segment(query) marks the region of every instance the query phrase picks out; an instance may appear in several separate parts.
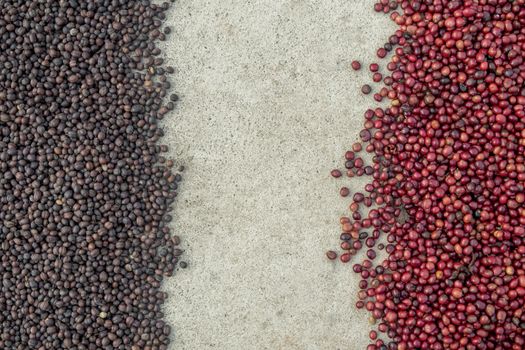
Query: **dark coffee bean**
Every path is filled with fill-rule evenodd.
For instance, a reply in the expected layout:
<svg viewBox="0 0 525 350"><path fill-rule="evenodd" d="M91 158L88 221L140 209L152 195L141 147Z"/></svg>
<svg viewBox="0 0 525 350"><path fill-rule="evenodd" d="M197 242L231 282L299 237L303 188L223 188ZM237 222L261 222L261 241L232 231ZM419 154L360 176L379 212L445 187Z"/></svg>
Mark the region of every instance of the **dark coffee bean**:
<svg viewBox="0 0 525 350"><path fill-rule="evenodd" d="M169 3L155 5L152 1L46 0L0 1L0 321L0 349L114 349L167 350L169 343L169 332L160 309L167 296L161 289L162 278L173 274L182 252L179 236L171 236L168 226L170 206L176 196L177 182L183 178L171 170L174 163L164 153L169 149L157 141L164 135L157 121L167 116L178 97L167 92L171 86L167 75L174 72L173 67L166 67L156 41L164 39L171 29L161 27Z"/></svg>
<svg viewBox="0 0 525 350"><path fill-rule="evenodd" d="M352 238L350 234L346 233L342 233L340 236L340 239L346 241L351 240L351 238Z"/></svg>
<svg viewBox="0 0 525 350"><path fill-rule="evenodd" d="M337 257L337 253L334 251L330 251L326 252L326 254L327 258L331 260L335 260Z"/></svg>

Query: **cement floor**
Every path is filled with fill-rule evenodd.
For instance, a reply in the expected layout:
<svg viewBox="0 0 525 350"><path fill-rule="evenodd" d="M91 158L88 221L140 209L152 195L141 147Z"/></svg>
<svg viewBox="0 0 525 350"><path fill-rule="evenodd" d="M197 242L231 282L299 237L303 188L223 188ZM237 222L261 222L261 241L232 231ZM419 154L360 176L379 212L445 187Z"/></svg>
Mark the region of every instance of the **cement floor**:
<svg viewBox="0 0 525 350"><path fill-rule="evenodd" d="M387 16L373 13L373 0L177 0L168 21L174 31L165 47L168 62L178 69L172 80L175 91L182 96L178 108L165 123L166 138L176 159L187 167L174 213L174 229L182 237L189 267L165 282L165 289L171 294L165 312L175 331L172 349L276 350L365 349L369 331L368 314L354 309L358 279L349 266L327 261L325 251L338 245L338 217L345 213L349 201L338 197L338 187L349 184L345 179L333 180L329 175L330 169L341 164L344 151L354 142L361 127L363 112L374 102L360 94L360 86L371 79L367 68L357 73L351 70L350 61L360 59L366 66L374 61L375 49L386 41L393 28Z"/></svg>

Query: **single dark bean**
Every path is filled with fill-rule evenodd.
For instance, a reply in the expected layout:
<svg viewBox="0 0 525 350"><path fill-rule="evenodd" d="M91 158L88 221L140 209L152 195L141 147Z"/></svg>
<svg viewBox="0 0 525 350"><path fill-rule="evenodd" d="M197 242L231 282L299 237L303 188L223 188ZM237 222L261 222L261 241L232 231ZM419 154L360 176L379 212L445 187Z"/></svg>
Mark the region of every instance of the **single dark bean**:
<svg viewBox="0 0 525 350"><path fill-rule="evenodd" d="M326 254L327 258L331 260L335 260L337 257L337 253L333 251L330 251L326 252Z"/></svg>
<svg viewBox="0 0 525 350"><path fill-rule="evenodd" d="M372 89L370 85L366 84L362 86L361 91L363 94L367 95L371 93Z"/></svg>

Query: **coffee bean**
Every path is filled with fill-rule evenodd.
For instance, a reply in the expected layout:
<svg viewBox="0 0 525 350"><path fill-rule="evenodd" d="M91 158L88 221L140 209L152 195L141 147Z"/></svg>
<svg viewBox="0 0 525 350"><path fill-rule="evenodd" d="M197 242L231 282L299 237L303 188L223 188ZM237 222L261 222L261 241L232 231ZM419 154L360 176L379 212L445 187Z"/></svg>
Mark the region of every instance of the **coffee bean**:
<svg viewBox="0 0 525 350"><path fill-rule="evenodd" d="M175 162L165 155L169 147L158 143L164 132L157 122L174 109L178 96L167 94L170 87L168 76L176 70L165 66L155 40L164 40L171 30L161 26L170 3L155 5L152 1L50 0L25 0L21 1L0 1L0 327L0 349L146 349L167 350L169 342L170 329L163 320L161 306L168 296L160 290L163 277L172 275L183 252L179 237L169 235L170 206L176 196L177 184L182 178L171 170Z"/></svg>

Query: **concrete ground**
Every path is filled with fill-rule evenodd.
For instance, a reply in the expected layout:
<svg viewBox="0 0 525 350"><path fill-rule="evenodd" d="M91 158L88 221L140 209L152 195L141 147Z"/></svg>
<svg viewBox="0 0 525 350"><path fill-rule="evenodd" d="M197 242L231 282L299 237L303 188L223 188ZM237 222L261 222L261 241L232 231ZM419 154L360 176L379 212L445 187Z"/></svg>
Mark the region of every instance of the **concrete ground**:
<svg viewBox="0 0 525 350"><path fill-rule="evenodd" d="M360 94L360 86L371 77L367 69L357 73L351 70L350 61L359 59L368 66L375 56L375 49L384 43L393 29L388 17L374 14L373 0L177 0L168 21L174 32L165 46L168 62L178 69L171 82L182 98L177 110L165 124L168 142L176 159L187 167L175 211L175 231L182 236L189 267L165 282L165 289L171 294L165 312L175 331L172 349L276 350L365 349L369 330L368 314L354 310L358 280L350 266L327 261L324 251L338 246L338 218L345 213L349 201L338 197L338 187L349 183L345 179L333 180L329 175L330 169L341 164L344 151L355 141L362 124L362 113L374 103Z"/></svg>

